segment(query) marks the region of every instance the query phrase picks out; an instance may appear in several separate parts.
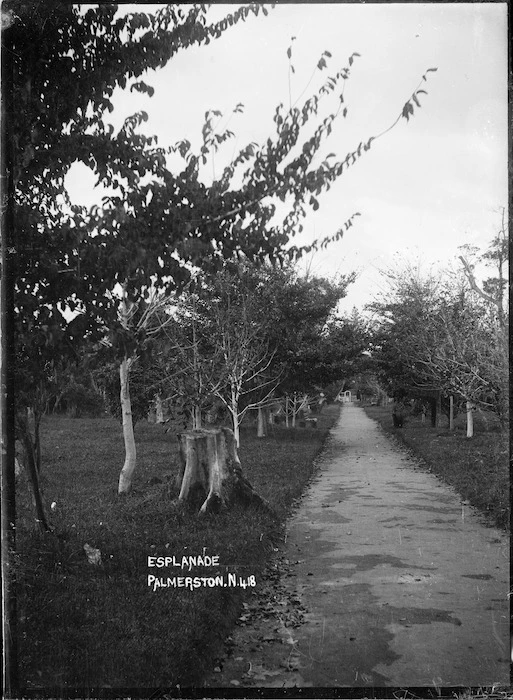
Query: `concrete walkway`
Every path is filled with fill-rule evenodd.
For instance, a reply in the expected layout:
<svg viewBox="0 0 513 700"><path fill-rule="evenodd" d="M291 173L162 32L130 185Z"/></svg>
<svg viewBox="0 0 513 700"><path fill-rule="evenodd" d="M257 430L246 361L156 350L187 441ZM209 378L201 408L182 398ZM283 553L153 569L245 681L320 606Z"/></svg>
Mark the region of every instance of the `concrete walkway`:
<svg viewBox="0 0 513 700"><path fill-rule="evenodd" d="M345 405L321 457L319 472L288 525L286 549L281 556L281 576L266 593L272 603L263 615L261 601L247 608L233 639L233 652L218 668L209 685L220 687L358 687L489 686L496 683L509 684L509 548L505 534L483 525L478 515L451 489L412 460L404 450L393 444L359 406Z"/></svg>

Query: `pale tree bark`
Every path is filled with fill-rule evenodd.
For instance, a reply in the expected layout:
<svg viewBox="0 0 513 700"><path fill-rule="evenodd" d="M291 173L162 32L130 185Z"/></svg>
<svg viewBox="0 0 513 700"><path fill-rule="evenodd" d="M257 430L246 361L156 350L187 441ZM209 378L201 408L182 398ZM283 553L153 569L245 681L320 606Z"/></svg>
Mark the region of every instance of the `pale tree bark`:
<svg viewBox="0 0 513 700"><path fill-rule="evenodd" d="M257 437L261 438L267 436L267 422L265 413L266 413L265 409L261 407L258 407L257 414Z"/></svg>
<svg viewBox="0 0 513 700"><path fill-rule="evenodd" d="M289 427L290 423L289 415L291 418L292 427L295 428L297 421L297 417L300 411L308 407L308 393L298 397L297 393L293 393L292 398L288 395L286 396L285 401L286 427Z"/></svg>
<svg viewBox="0 0 513 700"><path fill-rule="evenodd" d="M120 385L120 399L123 434L125 449L125 461L119 476L118 489L118 494L126 494L131 490L132 479L136 466L136 448L130 394L129 379L130 369L137 358L136 351L134 355L130 357L125 354L119 367ZM138 330L144 329L147 337L155 334L164 328L169 321L169 318L159 319L159 313L165 309L169 303L169 298L154 295L140 312L140 317L135 319L140 304L128 300L125 287L118 309L118 317L123 329L135 335ZM105 345L109 346L109 341L104 341Z"/></svg>
<svg viewBox="0 0 513 700"><path fill-rule="evenodd" d="M161 424L159 423L164 423L164 418L162 398L161 397L159 393L156 397L155 401L156 415L156 423Z"/></svg>
<svg viewBox="0 0 513 700"><path fill-rule="evenodd" d="M467 401L466 404L467 428L466 438L472 438L474 433L473 414L473 404L469 401Z"/></svg>
<svg viewBox="0 0 513 700"><path fill-rule="evenodd" d="M119 371L120 377L120 398L122 417L123 434L125 449L125 461L119 477L118 494L125 494L130 491L132 483L132 479L136 466L136 447L132 417L131 402L129 388L129 375L130 369L133 359L125 357L121 363Z"/></svg>
<svg viewBox="0 0 513 700"><path fill-rule="evenodd" d="M259 505L269 509L268 503L256 493L251 485L243 475L233 431L227 428L216 428L186 431L178 436L180 452L181 468L178 477L180 488L178 501L201 504L198 514L203 515L210 512L216 512L237 502Z"/></svg>
<svg viewBox="0 0 513 700"><path fill-rule="evenodd" d="M449 398L450 403L449 410L449 430L453 431L454 427L454 398L452 394L451 394Z"/></svg>
<svg viewBox="0 0 513 700"><path fill-rule="evenodd" d="M237 448L241 447L240 446L240 419L238 407L237 392L232 391L230 412L232 416L233 430L234 435Z"/></svg>

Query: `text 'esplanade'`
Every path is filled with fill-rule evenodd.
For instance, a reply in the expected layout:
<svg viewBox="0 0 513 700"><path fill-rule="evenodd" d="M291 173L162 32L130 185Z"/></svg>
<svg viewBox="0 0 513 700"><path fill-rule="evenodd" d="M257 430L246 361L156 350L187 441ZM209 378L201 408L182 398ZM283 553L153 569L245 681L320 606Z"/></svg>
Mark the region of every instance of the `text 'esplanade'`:
<svg viewBox="0 0 513 700"><path fill-rule="evenodd" d="M186 556L176 557L175 555L169 556L148 556L148 567L155 567L159 568L170 567L176 567L190 570L194 567L214 567L219 566L219 555L212 555L202 554L204 555L192 556Z"/></svg>

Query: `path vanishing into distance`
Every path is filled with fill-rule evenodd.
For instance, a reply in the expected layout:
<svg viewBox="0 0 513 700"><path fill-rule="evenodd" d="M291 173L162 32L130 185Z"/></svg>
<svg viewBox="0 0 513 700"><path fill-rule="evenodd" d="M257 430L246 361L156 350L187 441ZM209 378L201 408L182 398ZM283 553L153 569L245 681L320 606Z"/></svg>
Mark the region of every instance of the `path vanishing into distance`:
<svg viewBox="0 0 513 700"><path fill-rule="evenodd" d="M228 643L226 658L220 661L206 685L210 687L425 687L509 685L509 547L506 533L485 525L483 519L452 489L424 468L405 449L393 443L359 406L346 404L319 460L318 472L287 525L287 542L271 567L268 581L258 585Z"/></svg>

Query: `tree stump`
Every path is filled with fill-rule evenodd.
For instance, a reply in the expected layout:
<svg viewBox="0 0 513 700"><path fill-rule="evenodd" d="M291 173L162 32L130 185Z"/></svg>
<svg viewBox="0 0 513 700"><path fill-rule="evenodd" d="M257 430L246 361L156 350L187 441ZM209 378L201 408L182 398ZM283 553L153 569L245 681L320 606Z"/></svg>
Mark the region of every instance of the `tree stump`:
<svg viewBox="0 0 513 700"><path fill-rule="evenodd" d="M203 514L219 510L224 507L228 507L237 501L249 504L259 505L271 511L267 502L256 493L251 485L243 475L238 455L233 431L228 428L217 428L188 430L178 435L181 469L178 477L180 490L179 501L186 502L196 502L199 494L203 500L199 513Z"/></svg>

